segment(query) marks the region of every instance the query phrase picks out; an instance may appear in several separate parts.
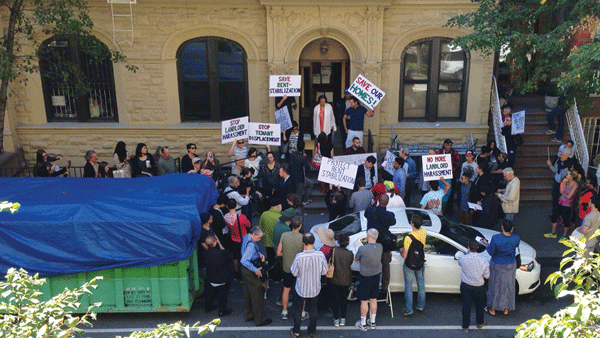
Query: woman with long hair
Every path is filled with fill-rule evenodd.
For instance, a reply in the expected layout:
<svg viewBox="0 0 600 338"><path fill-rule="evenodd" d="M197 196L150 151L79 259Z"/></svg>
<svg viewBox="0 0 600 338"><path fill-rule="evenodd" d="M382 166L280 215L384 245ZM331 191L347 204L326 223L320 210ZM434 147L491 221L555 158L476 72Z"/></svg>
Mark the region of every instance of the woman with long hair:
<svg viewBox="0 0 600 338"><path fill-rule="evenodd" d="M116 145L113 155L113 163L117 170L123 170L123 177L131 178L131 166L130 161L134 154L128 154L125 142L119 141Z"/></svg>
<svg viewBox="0 0 600 338"><path fill-rule="evenodd" d="M279 176L279 172L280 164L276 160L273 152L269 152L266 154L267 158L267 162L262 164L260 171L259 178L259 186L262 192L263 196L263 210L269 210L270 206L270 200L274 197L276 192L281 185L281 177Z"/></svg>
<svg viewBox="0 0 600 338"><path fill-rule="evenodd" d="M552 224L551 227L551 232L544 235L547 238L557 238L557 228L559 219L561 219L564 227L562 239L566 238L571 220L571 214L573 209L573 205L576 200L576 196L578 188L578 184L577 181L580 180L580 176L575 170L570 170L560 184L560 195L558 201L558 207L552 212L551 219Z"/></svg>
<svg viewBox="0 0 600 338"><path fill-rule="evenodd" d="M153 157L148 151L147 146L143 143L139 143L136 148L135 158L134 156L131 161L132 167L132 177L152 177L155 172L155 162Z"/></svg>
<svg viewBox="0 0 600 338"><path fill-rule="evenodd" d="M48 157L46 151L42 149L38 149L36 156L36 163L34 167L33 173L35 177L55 177L64 174L68 176L71 164L71 162L69 159L67 167L63 168L59 170L54 170L58 167L50 162L57 159Z"/></svg>
<svg viewBox="0 0 600 338"><path fill-rule="evenodd" d="M313 112L313 127L314 135L318 135L322 132L329 136L331 132L337 130L335 119L332 106L328 103L325 95L321 95L318 99L318 104L314 107Z"/></svg>

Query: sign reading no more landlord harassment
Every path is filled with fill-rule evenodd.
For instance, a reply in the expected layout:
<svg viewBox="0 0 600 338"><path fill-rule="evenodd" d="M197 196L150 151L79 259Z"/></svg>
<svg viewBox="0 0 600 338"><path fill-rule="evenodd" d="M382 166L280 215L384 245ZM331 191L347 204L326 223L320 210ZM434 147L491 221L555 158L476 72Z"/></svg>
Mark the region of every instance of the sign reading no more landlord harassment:
<svg viewBox="0 0 600 338"><path fill-rule="evenodd" d="M439 154L435 155L426 155L422 156L422 163L423 175L424 181L433 181L437 180L441 177L452 180L453 177L452 172L452 167L451 154Z"/></svg>

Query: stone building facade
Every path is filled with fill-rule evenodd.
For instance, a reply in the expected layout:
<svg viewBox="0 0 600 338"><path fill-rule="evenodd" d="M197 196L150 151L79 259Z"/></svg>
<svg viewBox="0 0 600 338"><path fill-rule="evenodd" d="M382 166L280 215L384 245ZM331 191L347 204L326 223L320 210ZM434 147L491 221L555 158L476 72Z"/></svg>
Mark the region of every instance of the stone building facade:
<svg viewBox="0 0 600 338"><path fill-rule="evenodd" d="M182 95L186 80L185 69L195 64L186 51L186 47L214 43L219 47L218 61L208 59L207 63L218 62L223 78L223 69L229 67L244 78L234 98L222 93L215 103L223 109L232 103L244 107L226 114L248 115L251 122L274 122L275 101L268 96L269 75L303 74L303 96L299 98L299 109L294 112L294 119L304 121L302 115L312 113L316 95L325 93L338 100L343 90L358 74L362 74L387 93L372 118L365 118L365 128L373 134L375 150L388 148L392 126L402 142L417 144L439 144L448 137L460 145L470 133L481 140L486 138L493 60L474 52L462 51L446 44L449 40L466 32L442 27L451 16L474 10L470 0L361 0L357 1L275 0L206 0L188 1L140 0L132 6L133 20L133 43L116 44L113 38L113 20L110 3L100 0L89 0L89 10L95 25L93 33L107 46L125 53L129 63L139 68L135 73L127 70L124 64L112 64L114 114L109 119L98 118L98 102L90 97L89 120L55 115L51 110L65 105L64 99L54 97L40 74L30 74L27 86L13 82L5 130L5 150L24 147L29 165L34 163L36 150L43 147L48 153L74 159L74 165L82 165L85 150L96 149L101 160L110 160L116 142L124 140L131 153L139 142L146 143L151 150L168 145L175 156L184 155L186 142L196 142L200 155L207 149L215 150L218 158L224 158L229 147L220 143L220 123L213 113L207 118L194 119L194 90ZM221 60L221 42L228 43L242 62ZM457 63L461 73L448 80L449 68L457 65L452 55L461 53L463 60ZM423 71L417 76L410 75L408 63ZM130 33L118 31L114 37L118 41ZM233 84L222 80L220 89ZM182 112L184 103L192 116ZM445 116L446 108L456 112ZM438 108L431 114L431 106Z"/></svg>

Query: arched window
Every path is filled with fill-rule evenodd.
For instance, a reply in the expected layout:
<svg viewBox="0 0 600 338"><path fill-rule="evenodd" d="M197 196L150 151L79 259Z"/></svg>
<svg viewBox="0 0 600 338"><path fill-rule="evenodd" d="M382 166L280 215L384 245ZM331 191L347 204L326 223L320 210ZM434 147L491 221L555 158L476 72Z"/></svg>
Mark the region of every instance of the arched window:
<svg viewBox="0 0 600 338"><path fill-rule="evenodd" d="M232 41L216 37L204 37L187 41L181 45L177 53L178 65L179 91L182 121L220 121L248 115L248 102L246 54L243 48L238 44Z"/></svg>
<svg viewBox="0 0 600 338"><path fill-rule="evenodd" d="M112 60L107 45L101 44L102 52L99 57L90 55L82 50L68 39L52 39L45 42L40 49L39 56L39 64L45 103L48 121L66 120L85 121L118 121L117 107Z"/></svg>
<svg viewBox="0 0 600 338"><path fill-rule="evenodd" d="M432 37L415 41L405 48L402 58L402 72L400 77L399 120L424 120L432 122L439 121L465 121L465 116L468 72L469 68L469 53L464 51L460 47L451 45L451 38Z"/></svg>

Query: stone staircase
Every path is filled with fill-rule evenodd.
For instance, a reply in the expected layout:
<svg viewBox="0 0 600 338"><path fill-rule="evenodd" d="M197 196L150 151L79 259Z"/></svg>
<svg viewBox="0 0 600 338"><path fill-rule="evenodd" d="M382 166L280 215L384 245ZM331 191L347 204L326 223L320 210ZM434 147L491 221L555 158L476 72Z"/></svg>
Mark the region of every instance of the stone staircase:
<svg viewBox="0 0 600 338"><path fill-rule="evenodd" d="M548 148L551 161L554 162L560 143L549 142L554 136L548 136L544 133L548 130L543 96L535 95L536 96L526 95L528 96L513 97L513 112L525 110L525 133L523 134L524 144L517 148L515 168L515 175L521 180L521 205L547 205L551 203L551 193L553 178L553 174L549 169L546 163L548 156ZM565 132L563 138L566 142L570 138L568 127L565 124ZM494 139L493 127L488 134L488 139Z"/></svg>

